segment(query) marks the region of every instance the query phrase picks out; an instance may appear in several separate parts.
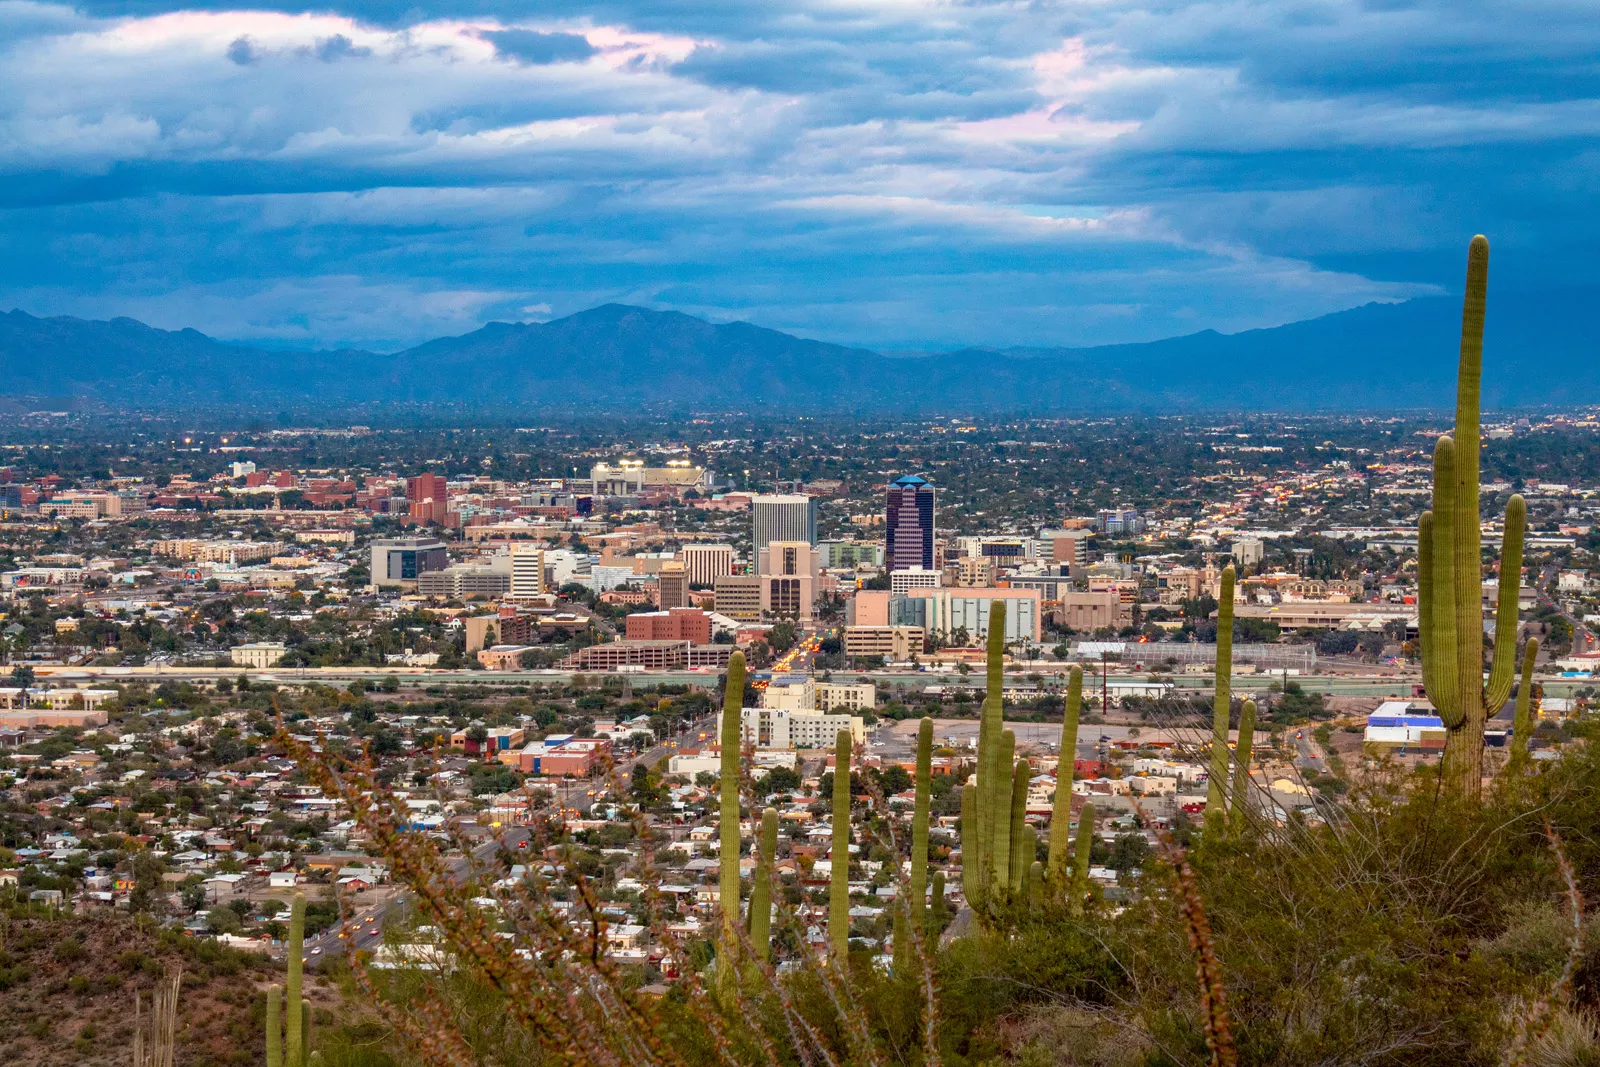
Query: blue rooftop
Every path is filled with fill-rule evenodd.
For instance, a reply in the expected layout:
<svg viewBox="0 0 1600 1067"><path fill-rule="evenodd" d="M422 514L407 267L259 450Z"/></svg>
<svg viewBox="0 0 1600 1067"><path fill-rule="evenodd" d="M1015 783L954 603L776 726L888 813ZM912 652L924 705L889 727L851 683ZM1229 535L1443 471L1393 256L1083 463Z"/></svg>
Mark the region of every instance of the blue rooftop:
<svg viewBox="0 0 1600 1067"><path fill-rule="evenodd" d="M923 486L928 484L925 480L918 476L914 475L906 475L895 480L892 485L900 487L910 487Z"/></svg>

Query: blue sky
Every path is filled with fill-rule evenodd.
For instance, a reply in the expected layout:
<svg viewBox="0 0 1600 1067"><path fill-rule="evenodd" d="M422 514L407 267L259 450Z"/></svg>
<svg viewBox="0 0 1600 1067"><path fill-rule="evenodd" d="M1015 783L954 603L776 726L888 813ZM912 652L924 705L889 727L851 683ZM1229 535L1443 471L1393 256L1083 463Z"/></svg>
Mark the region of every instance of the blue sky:
<svg viewBox="0 0 1600 1067"><path fill-rule="evenodd" d="M543 320L612 300L888 348L989 344L1092 344L1279 324L1365 303L1457 289L1468 237L1481 230L1494 242L1493 284L1504 289L1594 284L1600 166L1600 25L1592 2L1317 0L938 2L931 0L621 0L593 3L361 0L328 8L181 6L146 0L81 5L0 0L0 308L95 317L125 315L236 339L390 349L499 320Z"/></svg>

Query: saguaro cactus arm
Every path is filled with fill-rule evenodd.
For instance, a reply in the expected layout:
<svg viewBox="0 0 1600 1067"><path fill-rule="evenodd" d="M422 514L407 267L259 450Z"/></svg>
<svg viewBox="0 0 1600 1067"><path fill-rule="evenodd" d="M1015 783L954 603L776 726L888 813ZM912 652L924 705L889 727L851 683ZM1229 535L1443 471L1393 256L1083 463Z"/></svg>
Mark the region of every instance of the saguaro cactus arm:
<svg viewBox="0 0 1600 1067"><path fill-rule="evenodd" d="M1015 733L1008 729L1001 732L996 761L996 790L991 802L996 814L991 827L991 839L987 851L992 863L986 891L992 901L1003 902L1010 887L1012 794Z"/></svg>
<svg viewBox="0 0 1600 1067"><path fill-rule="evenodd" d="M961 790L961 868L962 888L968 903L975 913L981 913L984 903L981 880L977 872L980 864L978 840L981 836L976 815L978 790L970 785Z"/></svg>
<svg viewBox="0 0 1600 1067"><path fill-rule="evenodd" d="M1502 708L1509 696L1515 664L1515 643L1519 626L1518 609L1521 581L1522 560L1526 525L1526 503L1520 495L1513 495L1508 502L1503 533L1498 582L1495 628L1495 644L1484 700L1486 716L1493 716Z"/></svg>
<svg viewBox="0 0 1600 1067"><path fill-rule="evenodd" d="M1086 803L1080 812L1074 852L1074 871L1070 894L1070 908L1073 915L1081 915L1088 892L1092 847L1095 829L1096 812L1092 803Z"/></svg>
<svg viewBox="0 0 1600 1067"><path fill-rule="evenodd" d="M930 931L935 932L942 930L945 924L946 913L945 890L945 873L941 870L934 872L932 880L932 897L929 915L930 924Z"/></svg>
<svg viewBox="0 0 1600 1067"><path fill-rule="evenodd" d="M757 958L765 961L770 957L771 887L778 826L778 814L773 807L763 810L758 841L758 854L750 901L749 919L751 943Z"/></svg>
<svg viewBox="0 0 1600 1067"><path fill-rule="evenodd" d="M1074 664L1069 673L1068 690L1060 742L1056 778L1056 790L1052 805L1048 860L1048 872L1052 878L1064 877L1070 844L1070 806L1071 788L1075 775L1074 771L1077 731L1081 709L1082 687L1082 668Z"/></svg>
<svg viewBox="0 0 1600 1067"><path fill-rule="evenodd" d="M1213 713L1213 732L1207 800L1207 815L1226 816L1225 795L1228 772L1228 749L1227 742L1231 708L1231 666L1234 607L1235 571L1231 564L1222 571L1219 592Z"/></svg>
<svg viewBox="0 0 1600 1067"><path fill-rule="evenodd" d="M719 883L719 904L722 915L722 947L730 957L736 953L739 944L738 929L740 910L740 760L743 737L742 710L746 673L743 654L735 651L730 657L726 682L720 738Z"/></svg>
<svg viewBox="0 0 1600 1067"><path fill-rule="evenodd" d="M919 725L916 758L915 793L911 841L910 872L908 888L910 894L909 915L912 922L923 925L927 880L929 837L929 822L931 811L931 769L933 730L933 719L924 716Z"/></svg>
<svg viewBox="0 0 1600 1067"><path fill-rule="evenodd" d="M1012 809L1009 822L1011 837L1009 849L1011 858L1008 882L1018 894L1023 890L1030 864L1034 861L1036 850L1036 837L1026 822L1027 798L1031 777L1031 769L1028 759L1016 761L1011 792Z"/></svg>
<svg viewBox="0 0 1600 1067"><path fill-rule="evenodd" d="M1008 789L1010 780L1009 759L1001 760L1000 748L1003 728L1003 673L1005 606L999 599L990 603L986 656L986 694L980 721L977 815L981 831L976 857L979 861L978 875L985 897L995 869L993 846L997 836L997 827L1005 824L1009 817Z"/></svg>
<svg viewBox="0 0 1600 1067"><path fill-rule="evenodd" d="M837 733L833 793L832 828L832 850L830 855L829 930L830 945L835 958L842 964L848 954L849 922L849 879L850 771L853 739L850 729L842 729Z"/></svg>
<svg viewBox="0 0 1600 1067"><path fill-rule="evenodd" d="M1460 650L1458 638L1456 563L1453 526L1457 520L1454 441L1448 436L1441 436L1436 443L1434 457L1434 490L1431 557L1432 562L1430 631L1422 637L1425 657L1431 647L1435 663L1431 672L1434 688L1427 692L1447 730L1460 728L1464 714L1457 668L1457 658Z"/></svg>

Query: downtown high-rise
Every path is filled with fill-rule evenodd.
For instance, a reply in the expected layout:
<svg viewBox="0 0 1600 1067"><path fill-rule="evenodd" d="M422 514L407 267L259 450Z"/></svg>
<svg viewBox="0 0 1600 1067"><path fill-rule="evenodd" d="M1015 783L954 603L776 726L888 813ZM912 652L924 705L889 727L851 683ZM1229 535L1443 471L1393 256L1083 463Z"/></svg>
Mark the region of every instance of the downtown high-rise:
<svg viewBox="0 0 1600 1067"><path fill-rule="evenodd" d="M934 568L935 491L933 486L917 475L905 475L891 483L887 491L885 564L890 572L918 568L929 570Z"/></svg>
<svg viewBox="0 0 1600 1067"><path fill-rule="evenodd" d="M755 496L752 501L752 556L756 555L772 541L802 541L814 546L817 542L818 504L816 498L804 495L769 494Z"/></svg>

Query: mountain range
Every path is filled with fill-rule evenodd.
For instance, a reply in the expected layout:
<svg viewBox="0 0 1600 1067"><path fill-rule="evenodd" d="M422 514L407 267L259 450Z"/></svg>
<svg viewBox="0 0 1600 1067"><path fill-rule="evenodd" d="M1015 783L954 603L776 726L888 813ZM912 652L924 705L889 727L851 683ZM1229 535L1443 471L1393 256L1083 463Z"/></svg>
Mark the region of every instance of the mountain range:
<svg viewBox="0 0 1600 1067"><path fill-rule="evenodd" d="M1210 331L1145 343L1078 348L974 348L920 355L887 354L797 337L742 322L715 324L680 313L611 303L542 324L491 323L464 336L440 338L391 355L364 351L270 351L216 340L192 329L166 332L131 319L38 318L19 310L0 315L0 397L143 408L452 404L499 410L524 406L635 410L650 407L811 412L950 412L1372 411L1451 406L1460 321L1459 298L1439 297L1361 307L1288 325L1226 335ZM1483 402L1498 409L1600 403L1600 346L1584 311L1600 304L1600 289L1503 295L1490 300Z"/></svg>

